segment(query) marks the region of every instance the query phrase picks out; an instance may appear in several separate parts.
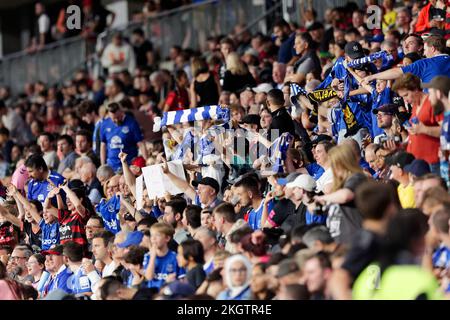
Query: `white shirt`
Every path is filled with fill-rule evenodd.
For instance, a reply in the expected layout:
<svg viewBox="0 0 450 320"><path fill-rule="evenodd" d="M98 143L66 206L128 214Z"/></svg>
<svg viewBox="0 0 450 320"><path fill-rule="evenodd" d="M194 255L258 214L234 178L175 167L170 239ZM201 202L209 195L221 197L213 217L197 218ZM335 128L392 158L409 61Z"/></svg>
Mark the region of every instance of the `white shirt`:
<svg viewBox="0 0 450 320"><path fill-rule="evenodd" d="M46 33L49 31L50 27L50 20L47 14L41 14L38 19L39 34L40 33Z"/></svg>
<svg viewBox="0 0 450 320"><path fill-rule="evenodd" d="M103 278L109 276L113 275L113 273L117 268L117 266L114 260L113 261L104 267L102 271L102 276Z"/></svg>
<svg viewBox="0 0 450 320"><path fill-rule="evenodd" d="M324 187L329 184L333 182L333 174L331 168L327 168L322 175L316 182L317 188L316 186L317 191L323 191Z"/></svg>

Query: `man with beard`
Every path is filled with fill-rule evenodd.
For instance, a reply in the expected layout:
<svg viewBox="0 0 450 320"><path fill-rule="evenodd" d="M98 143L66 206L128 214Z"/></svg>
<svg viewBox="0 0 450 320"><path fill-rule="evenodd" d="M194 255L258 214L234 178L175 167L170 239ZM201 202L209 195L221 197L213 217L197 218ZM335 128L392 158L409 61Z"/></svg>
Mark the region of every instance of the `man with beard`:
<svg viewBox="0 0 450 320"><path fill-rule="evenodd" d="M121 151L127 154L127 162L130 163L132 159L138 156L138 148L139 148L144 158L147 158L147 154L143 140L142 133L138 124L134 118L124 112L118 103L110 103L107 108L109 118L104 121L100 129L101 145L101 153L100 151L101 165L106 163L109 165L116 171L122 168L121 162L118 156Z"/></svg>
<svg viewBox="0 0 450 320"><path fill-rule="evenodd" d="M13 251L11 255L9 263L10 263L10 268L11 278L12 278L20 282L24 281L28 273L27 264L28 258L32 255L32 251L26 246L18 245Z"/></svg>
<svg viewBox="0 0 450 320"><path fill-rule="evenodd" d="M186 201L182 198L174 198L166 204L163 217L163 221L168 224L172 226L175 230L173 238L179 245L190 237L188 232L184 227L182 222L183 212L187 205Z"/></svg>
<svg viewBox="0 0 450 320"><path fill-rule="evenodd" d="M440 138L440 172L441 176L446 182L448 187L450 186L449 167L450 141L450 78L446 76L436 76L427 84L422 84L422 88L428 88L429 92L429 97L435 116L444 112L444 118Z"/></svg>

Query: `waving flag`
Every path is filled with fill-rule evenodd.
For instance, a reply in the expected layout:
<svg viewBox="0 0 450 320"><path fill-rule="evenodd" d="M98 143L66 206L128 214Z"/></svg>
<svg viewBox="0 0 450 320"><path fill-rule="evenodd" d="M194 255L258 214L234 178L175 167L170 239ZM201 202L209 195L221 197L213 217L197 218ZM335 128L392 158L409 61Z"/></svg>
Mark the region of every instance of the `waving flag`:
<svg viewBox="0 0 450 320"><path fill-rule="evenodd" d="M213 105L211 106L205 106L197 108L165 112L162 118L158 117L154 118L154 124L153 131L156 132L160 131L162 127L170 125L178 124L182 123L198 121L207 120L221 120L225 122L229 121L230 117L230 113L228 108L223 108L217 105Z"/></svg>
<svg viewBox="0 0 450 320"><path fill-rule="evenodd" d="M307 94L306 90L296 83L290 83L290 99L291 103L295 106L297 106L298 102L297 97L299 94L304 95L306 96Z"/></svg>
<svg viewBox="0 0 450 320"><path fill-rule="evenodd" d="M272 171L278 173L283 173L283 162L286 158L286 153L289 147L289 146L293 139L293 137L289 132L284 133L273 142L269 150L269 159L272 166Z"/></svg>

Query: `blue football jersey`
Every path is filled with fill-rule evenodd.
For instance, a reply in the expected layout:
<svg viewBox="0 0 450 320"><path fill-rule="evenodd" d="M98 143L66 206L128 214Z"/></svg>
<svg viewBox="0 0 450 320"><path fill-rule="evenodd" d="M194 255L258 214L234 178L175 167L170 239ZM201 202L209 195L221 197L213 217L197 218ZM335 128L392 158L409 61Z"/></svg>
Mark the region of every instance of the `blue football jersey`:
<svg viewBox="0 0 450 320"><path fill-rule="evenodd" d="M106 230L110 231L115 234L121 230L120 225L119 216L118 218L118 213L120 209L120 199L118 196L114 195L110 200L102 199L96 207L97 212L102 218L104 222L105 228Z"/></svg>
<svg viewBox="0 0 450 320"><path fill-rule="evenodd" d="M68 288L71 290L71 294L77 295L85 293L91 293L92 291L92 287L91 289L92 284L87 275L82 267L80 267L76 272L72 274L70 278L68 280Z"/></svg>
<svg viewBox="0 0 450 320"><path fill-rule="evenodd" d="M38 200L43 204L48 194L52 188L50 184L47 180L39 181L31 179L28 184L28 189L27 196L29 200ZM64 182L64 177L54 171L50 171L48 178L54 184L57 186Z"/></svg>
<svg viewBox="0 0 450 320"><path fill-rule="evenodd" d="M177 253L169 250L165 256L161 257L156 257L154 274L154 278L147 282L147 287L155 287L159 289L164 285L168 275L175 273L177 278L184 274L185 274L185 270L178 265L176 257L177 257ZM144 270L146 270L148 266L150 259L150 253L146 253L144 257L143 266Z"/></svg>
<svg viewBox="0 0 450 320"><path fill-rule="evenodd" d="M123 122L120 126L114 123L111 118L104 119L100 129L100 141L106 143L107 149L107 164L111 166L116 171L121 167L121 163L118 157L121 149L127 154L127 162L130 163L132 159L138 155L138 149L137 144L143 140L143 135L137 122L133 117L126 115Z"/></svg>
<svg viewBox="0 0 450 320"><path fill-rule="evenodd" d="M264 200L262 200L260 205L256 210L252 208L249 212L248 217L248 223L253 230L261 229L261 221L264 204ZM268 205L268 213L271 211L274 205L273 201L270 201Z"/></svg>
<svg viewBox="0 0 450 320"><path fill-rule="evenodd" d="M56 220L54 223L50 224L45 223L44 219L41 219L39 223L42 233L42 247L41 245L42 250L46 250L50 249L51 246L55 244L59 244L60 241L59 224Z"/></svg>

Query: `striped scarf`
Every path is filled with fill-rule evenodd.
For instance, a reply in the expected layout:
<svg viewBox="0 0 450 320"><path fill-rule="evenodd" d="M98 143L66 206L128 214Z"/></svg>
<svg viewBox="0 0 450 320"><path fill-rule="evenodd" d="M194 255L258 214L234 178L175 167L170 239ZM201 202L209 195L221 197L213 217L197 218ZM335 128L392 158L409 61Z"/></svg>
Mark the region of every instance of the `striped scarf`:
<svg viewBox="0 0 450 320"><path fill-rule="evenodd" d="M165 112L162 118L158 117L155 117L153 131L156 132L160 131L165 126L190 122L206 120L221 120L225 122L229 121L230 117L230 113L228 108L223 108L217 105L213 105L211 106L205 106L197 108Z"/></svg>
<svg viewBox="0 0 450 320"><path fill-rule="evenodd" d="M358 68L364 65L375 61L376 60L380 59L380 58L386 61L394 60L393 59L393 57L385 51L380 51L369 55L362 58L356 59L348 63L348 67L353 68Z"/></svg>

